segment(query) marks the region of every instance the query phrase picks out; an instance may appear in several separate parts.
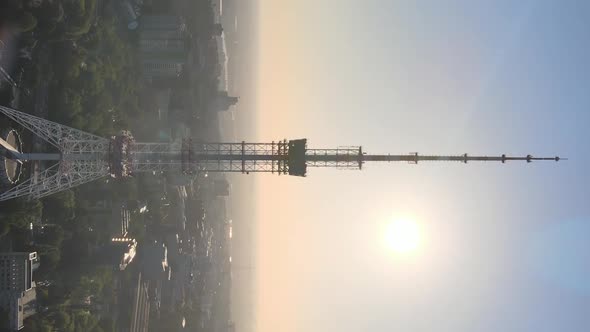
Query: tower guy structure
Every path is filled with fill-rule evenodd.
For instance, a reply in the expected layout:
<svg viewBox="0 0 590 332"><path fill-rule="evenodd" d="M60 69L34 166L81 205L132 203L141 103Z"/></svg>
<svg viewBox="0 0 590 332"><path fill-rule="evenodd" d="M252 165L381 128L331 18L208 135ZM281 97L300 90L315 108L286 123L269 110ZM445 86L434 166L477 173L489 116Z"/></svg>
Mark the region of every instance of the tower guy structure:
<svg viewBox="0 0 590 332"><path fill-rule="evenodd" d="M104 138L8 108L0 106L0 113L27 129L50 144L55 148L55 152L25 153L11 146L7 142L0 139L2 154L7 161L22 163L28 161L44 162L45 167L42 171L36 172L27 179L0 193L0 201L21 197L39 198L107 176L119 178L143 172L159 173L164 172L180 172L189 174L201 171L207 172L272 173L282 175L305 176L309 167L327 167L345 169L361 169L365 162L407 162L415 164L422 161L453 161L465 163L472 161L491 161L495 162L548 160L559 161L560 157L539 158L529 155L520 157L502 156L471 156L466 154L453 156L420 155L416 153L405 155L371 155L364 152L361 147L346 147L330 149L308 149L306 139L288 140L266 143L229 143L197 142L187 138L177 143L150 143L136 142L130 132L124 130L115 136Z"/></svg>

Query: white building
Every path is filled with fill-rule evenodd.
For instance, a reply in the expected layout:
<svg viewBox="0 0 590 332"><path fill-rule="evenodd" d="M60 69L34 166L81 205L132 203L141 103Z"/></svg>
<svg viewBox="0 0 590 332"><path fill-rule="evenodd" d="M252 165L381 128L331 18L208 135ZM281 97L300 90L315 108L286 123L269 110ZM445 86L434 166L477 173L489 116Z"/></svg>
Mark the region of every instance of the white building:
<svg viewBox="0 0 590 332"><path fill-rule="evenodd" d="M35 313L36 297L35 284L33 280L33 271L36 270L39 264L39 260L36 252L9 252L7 253L0 253L0 308L8 315L7 319L0 317L0 329L4 328L10 331L17 331L24 327L23 320Z"/></svg>

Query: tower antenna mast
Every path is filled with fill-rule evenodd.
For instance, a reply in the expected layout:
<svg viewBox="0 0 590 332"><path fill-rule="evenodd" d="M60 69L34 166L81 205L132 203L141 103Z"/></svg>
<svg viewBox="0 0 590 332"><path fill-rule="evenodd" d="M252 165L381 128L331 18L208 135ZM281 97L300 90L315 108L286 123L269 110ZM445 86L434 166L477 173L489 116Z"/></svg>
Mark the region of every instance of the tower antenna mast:
<svg viewBox="0 0 590 332"><path fill-rule="evenodd" d="M559 161L561 157L506 156L473 156L465 154L452 156L420 155L416 153L402 155L366 154L360 146L328 149L308 149L306 139L287 140L265 143L229 142L197 142L188 137L180 142L164 143L153 143L137 142L129 131L122 131L117 135L105 138L5 107L0 106L0 113L49 143L57 151L49 153L21 152L0 138L0 153L6 161L21 163L32 161L43 163L45 168L0 194L0 201L21 197L39 198L107 176L118 178L125 177L144 172L178 172L188 174L204 172L272 173L280 175L306 176L308 168L323 167L346 169L361 169L364 164L370 162L406 162L414 164L427 161L484 162L497 162L504 163L512 161Z"/></svg>

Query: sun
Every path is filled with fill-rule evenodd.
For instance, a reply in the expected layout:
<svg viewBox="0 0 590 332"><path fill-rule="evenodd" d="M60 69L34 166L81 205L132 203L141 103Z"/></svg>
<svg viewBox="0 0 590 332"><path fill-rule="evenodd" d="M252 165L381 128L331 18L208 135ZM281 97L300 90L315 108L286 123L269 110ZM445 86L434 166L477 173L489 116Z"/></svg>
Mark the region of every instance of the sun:
<svg viewBox="0 0 590 332"><path fill-rule="evenodd" d="M410 219L397 219L387 225L384 234L384 241L387 248L392 251L399 254L407 254L416 251L419 247L422 241L420 229L417 223Z"/></svg>

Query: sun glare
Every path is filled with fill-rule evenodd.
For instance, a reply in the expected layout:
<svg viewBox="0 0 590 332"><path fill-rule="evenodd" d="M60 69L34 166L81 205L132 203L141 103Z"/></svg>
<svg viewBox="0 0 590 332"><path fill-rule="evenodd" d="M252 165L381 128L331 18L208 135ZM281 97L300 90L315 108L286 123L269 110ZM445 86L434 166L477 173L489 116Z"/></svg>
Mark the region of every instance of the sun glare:
<svg viewBox="0 0 590 332"><path fill-rule="evenodd" d="M421 243L421 235L419 227L415 221L407 219L398 219L387 225L384 236L385 246L392 251L399 254L406 254L417 250Z"/></svg>

